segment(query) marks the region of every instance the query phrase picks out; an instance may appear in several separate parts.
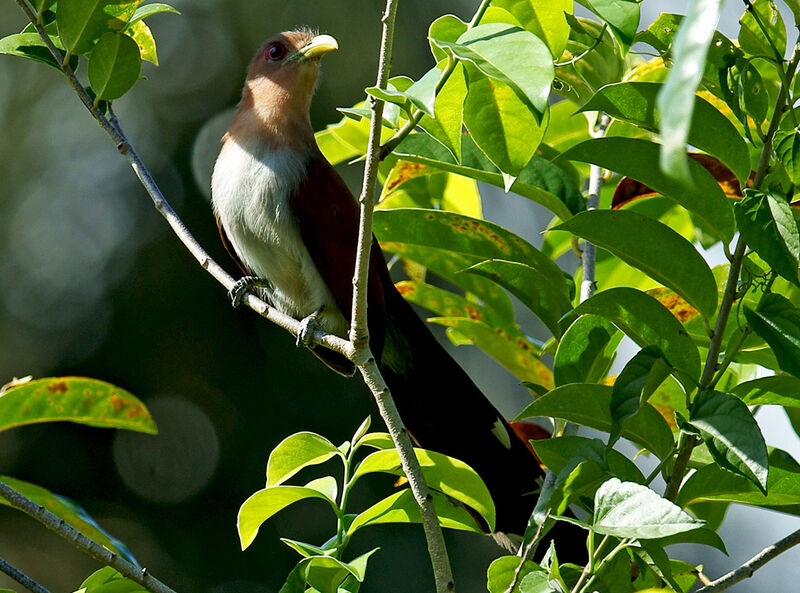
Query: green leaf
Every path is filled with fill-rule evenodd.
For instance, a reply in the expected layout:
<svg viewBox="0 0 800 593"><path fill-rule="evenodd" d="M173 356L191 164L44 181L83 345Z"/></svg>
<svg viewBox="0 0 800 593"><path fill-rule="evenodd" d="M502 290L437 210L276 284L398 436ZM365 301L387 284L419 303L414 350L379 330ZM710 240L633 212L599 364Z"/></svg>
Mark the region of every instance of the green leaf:
<svg viewBox="0 0 800 593"><path fill-rule="evenodd" d="M705 64L709 46L714 35L721 8L721 0L698 0L690 5L689 11L681 24L672 46L673 64L663 88L659 93L657 104L661 121L661 137L663 145L660 154L660 169L664 175L692 184L695 176L690 169L690 162L686 153L686 145L695 102L695 92L703 76L703 71L697 64Z"/></svg>
<svg viewBox="0 0 800 593"><path fill-rule="evenodd" d="M547 126L546 112L537 113L535 117L529 107L515 92L511 86L501 81L484 76L474 67L466 67L469 89L464 106L463 118L464 124L477 145L487 157L505 176L504 188L508 191L516 178L535 153Z"/></svg>
<svg viewBox="0 0 800 593"><path fill-rule="evenodd" d="M590 383L602 381L606 376L614 359L617 347L623 335L615 326L602 317L594 315L583 315L573 322L564 333L558 345L554 359L554 379L556 387L572 383Z"/></svg>
<svg viewBox="0 0 800 593"><path fill-rule="evenodd" d="M340 122L328 126L315 134L317 144L323 154L330 163L334 165L350 159L364 155L367 148L370 122L368 118L357 121L345 116ZM393 131L383 126L381 142L385 142L393 135ZM356 109L363 107L363 103L355 105Z"/></svg>
<svg viewBox="0 0 800 593"><path fill-rule="evenodd" d="M505 188L506 180L498 169L480 150L472 139L467 135L463 135L461 141L461 162L456 162L452 152L444 145L427 134L410 134L395 150L394 154L403 159L425 164L447 171L459 174L500 187ZM538 203L547 208L564 221L575 213L585 209L585 203L574 182L561 168L538 156L534 155L519 175L511 187L511 191Z"/></svg>
<svg viewBox="0 0 800 593"><path fill-rule="evenodd" d="M534 267L523 263L494 259L484 261L472 266L465 271L483 276L497 283L509 291L542 320L542 321L555 336L560 336L559 319L573 307L565 290L565 284L555 285L547 277Z"/></svg>
<svg viewBox="0 0 800 593"><path fill-rule="evenodd" d="M138 6L135 11L129 22L129 25L134 24L155 14L162 13L171 13L179 15L181 14L176 8L164 3L151 3Z"/></svg>
<svg viewBox="0 0 800 593"><path fill-rule="evenodd" d="M495 508L488 490L476 472L462 461L439 453L422 449L415 449L424 476L429 487L472 508L484 518L492 530L494 528ZM351 483L368 474L377 472L403 476L398 452L393 449L373 452L360 463L352 478Z"/></svg>
<svg viewBox="0 0 800 593"><path fill-rule="evenodd" d="M662 353L657 347L649 346L639 351L625 366L616 379L613 386L610 407L612 422L616 425L623 420L637 413L641 406L666 379L670 374L671 368L664 358Z"/></svg>
<svg viewBox="0 0 800 593"><path fill-rule="evenodd" d="M750 174L750 162L749 151L741 135L729 119L703 98L695 95L691 122L691 126L688 131L687 143L719 158L736 176L742 185ZM659 83L643 82L623 82L608 85L599 90L580 110L585 111L603 111L614 118L631 123L651 131L658 131L660 120L656 106L657 96L663 85Z"/></svg>
<svg viewBox="0 0 800 593"><path fill-rule="evenodd" d="M281 541L304 557L309 557L317 555L325 555L325 551L324 549L314 545L286 538L281 538Z"/></svg>
<svg viewBox="0 0 800 593"><path fill-rule="evenodd" d="M531 561L525 560L516 556L503 556L494 560L487 569L487 588L490 593L505 593L513 581L516 574L519 568L518 585L513 589L513 593L522 593L519 587L523 578L531 573L540 574L546 577L547 575L543 568ZM520 563L524 563L521 568Z"/></svg>
<svg viewBox="0 0 800 593"><path fill-rule="evenodd" d="M597 533L625 538L648 539L661 538L702 527L705 523L695 519L671 502L663 498L645 486L630 482L622 482L615 477L602 484L595 494L595 508L592 527Z"/></svg>
<svg viewBox="0 0 800 593"><path fill-rule="evenodd" d="M358 446L364 445L381 450L394 448L394 443L390 435L384 432L378 432L376 433L369 433L363 436L358 442Z"/></svg>
<svg viewBox="0 0 800 593"><path fill-rule="evenodd" d="M557 475L566 467L568 463L582 448L586 447L593 440L585 437L571 435L531 441L537 456L545 466ZM604 449L609 472L624 481L640 483L645 483L645 477L635 464L624 455L613 449ZM601 441L595 439L601 448L606 448Z"/></svg>
<svg viewBox="0 0 800 593"><path fill-rule="evenodd" d="M749 54L775 59L782 60L786 51L787 37L786 29L781 15L775 3L770 0L755 0L745 12L740 20L741 25L738 38L741 48ZM770 39L763 32L756 19L760 21L761 25L765 27ZM791 6L792 0L785 3ZM779 56L773 49L773 43Z"/></svg>
<svg viewBox="0 0 800 593"><path fill-rule="evenodd" d="M120 33L106 33L98 41L90 56L88 66L88 78L98 100L111 100L119 98L129 91L137 81L141 72L141 56L138 44L130 36Z"/></svg>
<svg viewBox="0 0 800 593"><path fill-rule="evenodd" d="M782 370L800 378L800 310L784 297L777 294L772 293L765 296L759 308L755 311L745 307L745 315L748 322L759 336L765 340L772 348Z"/></svg>
<svg viewBox="0 0 800 593"><path fill-rule="evenodd" d="M289 436L276 446L270 454L267 466L267 486L278 486L302 469L309 466L321 464L338 454L337 448L326 438L311 432L301 432Z"/></svg>
<svg viewBox="0 0 800 593"><path fill-rule="evenodd" d="M499 259L524 263L535 267L546 278L557 286L566 286L563 274L555 263L523 239L496 224L487 221L443 211L420 209L397 209L389 211L376 211L374 217L374 231L379 240L423 245L478 256L484 259Z"/></svg>
<svg viewBox="0 0 800 593"><path fill-rule="evenodd" d="M457 163L461 160L461 141L463 121L464 104L467 93L467 85L463 64L457 64L450 76L436 95L434 105L435 120L425 115L420 121L419 126L449 150Z"/></svg>
<svg viewBox="0 0 800 593"><path fill-rule="evenodd" d="M367 526L392 523L422 523L419 507L410 489L403 489L376 503L359 514L353 521L346 532L349 537L356 531ZM474 517L462 506L455 504L439 492L433 492L433 501L441 527L483 534L484 532L479 526Z"/></svg>
<svg viewBox="0 0 800 593"><path fill-rule="evenodd" d="M800 184L800 130L796 129L784 130L779 129L774 135L773 145L776 155L783 165L789 177L795 185Z"/></svg>
<svg viewBox="0 0 800 593"><path fill-rule="evenodd" d="M776 375L756 379L742 383L732 389L730 393L741 399L747 406L766 405L779 405L787 407L800 407L800 379L790 375Z"/></svg>
<svg viewBox="0 0 800 593"><path fill-rule="evenodd" d="M468 27L467 23L452 14L448 14L440 17L433 21L430 26L428 32L428 37L432 54L437 62L447 58L448 52L444 50L445 45L440 45L441 42L451 43L455 43L461 35L467 31Z"/></svg>
<svg viewBox="0 0 800 593"><path fill-rule="evenodd" d="M363 578L363 572L358 569L366 567L366 560L376 549L365 554L366 558L359 557L354 562L359 562L354 566L327 555L305 558L299 562L288 578L279 593L297 592L301 593L306 590L306 585L312 587L307 591L315 591L319 593L337 593L344 581L352 576L360 583Z"/></svg>
<svg viewBox="0 0 800 593"><path fill-rule="evenodd" d="M634 138L613 137L593 139L579 144L566 151L561 158L591 163L632 178L643 183L662 195L671 199L696 215L712 229L718 238L729 244L736 230L733 211L717 181L697 162L690 160L688 166L691 176L691 183L686 185L665 174L657 167L659 145L648 140Z"/></svg>
<svg viewBox="0 0 800 593"><path fill-rule="evenodd" d="M459 335L480 348L499 362L520 380L529 382L550 388L553 383L552 373L539 357L539 350L519 329L511 328L494 327L486 323L478 320L460 317L433 317L427 321L442 325L456 331Z"/></svg>
<svg viewBox="0 0 800 593"><path fill-rule="evenodd" d="M71 0L60 4L57 13L58 32L62 42L69 55L74 54L88 54L97 40L105 33L120 31L126 26L133 15L140 0Z"/></svg>
<svg viewBox="0 0 800 593"><path fill-rule="evenodd" d="M80 586L80 592L85 593L147 593L148 589L141 585L128 579L111 567L105 567L91 574Z"/></svg>
<svg viewBox="0 0 800 593"><path fill-rule="evenodd" d="M80 377L57 377L12 383L0 390L0 431L19 426L36 423L55 421L69 421L98 427L117 428L152 434L157 432L155 424L148 410L141 401L126 391L103 381Z"/></svg>
<svg viewBox="0 0 800 593"><path fill-rule="evenodd" d="M301 500L313 498L322 499L330 504L334 511L338 510L336 503L327 496L315 489L297 486L273 486L258 491L249 497L242 505L238 513L237 526L241 544L243 550L250 546L257 534L261 525L272 516L290 505Z"/></svg>
<svg viewBox="0 0 800 593"><path fill-rule="evenodd" d="M458 58L472 63L487 76L509 86L533 113L541 117L547 108L550 87L554 76L552 57L545 43L533 34L515 26L501 23L491 23L475 27L464 32L455 43L440 39L433 40L437 46L451 51Z"/></svg>
<svg viewBox="0 0 800 593"><path fill-rule="evenodd" d="M32 60L47 65L56 69L62 71L60 63L56 61L38 34L39 33L21 33L8 36L0 39L0 54L12 55ZM52 40L59 46L57 38ZM74 65L76 61L71 61L70 66ZM63 57L64 52L60 52Z"/></svg>
<svg viewBox="0 0 800 593"><path fill-rule="evenodd" d="M609 251L630 265L642 271L658 282L673 289L707 318L712 318L717 306L717 284L708 265L691 243L669 227L649 217L627 210L594 210L580 213L552 229L567 231Z"/></svg>
<svg viewBox="0 0 800 593"><path fill-rule="evenodd" d="M142 21L138 21L126 28L126 33L135 41L139 48L141 60L146 60L158 66L158 60L155 40L152 32L148 26Z"/></svg>
<svg viewBox="0 0 800 593"><path fill-rule="evenodd" d="M475 180L456 174L444 172L434 168L407 161L398 160L387 178L384 188L384 195L377 206L378 209L393 209L407 207L429 208L446 210L477 218L483 218L480 194Z"/></svg>
<svg viewBox="0 0 800 593"><path fill-rule="evenodd" d="M573 383L554 389L527 406L516 418L520 419L531 417L555 417L606 432L611 432L613 424L610 412L612 388L606 385ZM640 444L662 458L670 453L674 443L672 433L664 418L649 404L644 404L635 415L622 421L621 435Z"/></svg>
<svg viewBox="0 0 800 593"><path fill-rule="evenodd" d="M32 0L32 3L37 12L37 14L41 14L48 9L54 4L55 4L56 0Z"/></svg>
<svg viewBox="0 0 800 593"><path fill-rule="evenodd" d="M736 203L735 210L736 220L743 238L777 273L791 282L800 286L798 275L798 263L800 259L800 231L792 213L789 203L784 199L762 191L749 188L744 190L744 198Z"/></svg>
<svg viewBox="0 0 800 593"><path fill-rule="evenodd" d="M0 481L35 503L43 507L89 538L123 557L136 566L139 565L125 544L110 535L79 505L70 499L56 494L40 486L7 476L0 476ZM11 506L5 499L0 498L0 505Z"/></svg>
<svg viewBox="0 0 800 593"><path fill-rule="evenodd" d="M723 540L714 530L707 527L703 527L690 531L676 534L666 537L653 540L653 544L661 547L681 543L688 543L699 544L713 547L728 555L726 547Z"/></svg>
<svg viewBox="0 0 800 593"><path fill-rule="evenodd" d="M613 323L641 347L652 345L660 349L672 366L694 379L700 378L700 360L699 351L680 323L659 301L645 293L634 289L621 287L600 292L582 303L562 319L562 326L567 326L582 314L592 314L601 316ZM681 382L693 385L693 381L678 377Z"/></svg>
<svg viewBox="0 0 800 593"><path fill-rule="evenodd" d="M703 390L695 397L691 410L689 424L699 431L715 461L721 466L744 476L752 481L766 493L768 474L768 455L765 441L757 423L746 405L739 399L729 394L711 390Z"/></svg>
<svg viewBox="0 0 800 593"><path fill-rule="evenodd" d="M515 17L521 26L535 35L546 43L553 57L559 58L565 49L569 36L570 28L565 17L565 13L572 14L573 10L573 2L569 0L556 0L545 3L534 0L493 0L492 6L503 8Z"/></svg>
<svg viewBox="0 0 800 593"><path fill-rule="evenodd" d="M787 452L775 448L769 454L769 473L766 495L751 480L724 469L714 462L699 469L691 475L682 486L676 503L683 507L699 501L725 501L765 507L780 507L787 512L800 515L800 465Z"/></svg>
<svg viewBox="0 0 800 593"><path fill-rule="evenodd" d="M476 297L487 307L503 320L503 325L513 324L514 312L512 304L507 294L495 283L473 274L461 273L467 268L483 260L483 258L458 253L442 249L438 249L427 246L381 241L381 246L384 252L393 253L413 262L419 263L442 278L462 288Z"/></svg>
<svg viewBox="0 0 800 593"><path fill-rule="evenodd" d="M619 40L626 53L631 44L638 28L640 17L639 3L635 0L578 0L578 2L596 14L608 24Z"/></svg>

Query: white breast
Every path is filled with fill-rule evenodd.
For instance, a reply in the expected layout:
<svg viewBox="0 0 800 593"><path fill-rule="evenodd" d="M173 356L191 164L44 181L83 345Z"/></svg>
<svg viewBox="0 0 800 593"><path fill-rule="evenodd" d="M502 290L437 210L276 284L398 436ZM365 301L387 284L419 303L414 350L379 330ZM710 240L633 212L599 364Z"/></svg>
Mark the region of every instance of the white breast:
<svg viewBox="0 0 800 593"><path fill-rule="evenodd" d="M330 291L315 266L301 239L298 226L289 208L291 192L306 172L305 163L295 151L287 149L267 150L260 143L253 146L242 145L231 139L227 139L216 162L212 178L212 198L214 209L233 248L246 267L259 277L269 280L272 287L264 292L275 307L296 318L303 318L325 306L320 320L327 331L342 336L346 334L347 324L336 304Z"/></svg>

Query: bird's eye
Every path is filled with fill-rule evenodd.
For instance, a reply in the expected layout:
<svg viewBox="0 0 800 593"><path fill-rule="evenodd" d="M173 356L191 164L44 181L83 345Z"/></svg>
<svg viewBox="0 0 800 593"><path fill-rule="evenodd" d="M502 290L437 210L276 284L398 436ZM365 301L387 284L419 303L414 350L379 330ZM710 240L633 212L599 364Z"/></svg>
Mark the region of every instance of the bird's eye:
<svg viewBox="0 0 800 593"><path fill-rule="evenodd" d="M282 43L278 42L277 43L273 43L268 46L265 51L265 56L267 60L276 61L283 59L286 56L287 52L286 46Z"/></svg>

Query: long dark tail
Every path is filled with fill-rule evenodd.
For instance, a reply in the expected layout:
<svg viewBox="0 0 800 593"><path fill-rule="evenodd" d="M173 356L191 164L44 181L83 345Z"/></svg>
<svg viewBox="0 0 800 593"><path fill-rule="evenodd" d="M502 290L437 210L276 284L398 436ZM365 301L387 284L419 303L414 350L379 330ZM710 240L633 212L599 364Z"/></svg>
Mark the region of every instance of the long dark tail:
<svg viewBox="0 0 800 593"><path fill-rule="evenodd" d="M535 458L493 405L482 393L463 370L436 340L424 323L398 292L392 288L386 291L386 336L380 364L381 371L392 393L404 424L420 446L460 459L475 469L485 482L495 502L497 531L522 534L536 502L536 495L543 472Z"/></svg>

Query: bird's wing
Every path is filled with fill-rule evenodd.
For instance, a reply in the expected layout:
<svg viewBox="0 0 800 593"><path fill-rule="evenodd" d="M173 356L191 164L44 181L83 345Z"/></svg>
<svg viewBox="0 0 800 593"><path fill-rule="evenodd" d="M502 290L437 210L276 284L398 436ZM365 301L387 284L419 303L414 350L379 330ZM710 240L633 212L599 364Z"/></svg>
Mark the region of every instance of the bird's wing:
<svg viewBox="0 0 800 593"><path fill-rule="evenodd" d="M230 256L245 275L251 274L251 271L247 269L247 268L241 260L230 242L225 231L222 222L215 212L215 217L219 234L224 247Z"/></svg>
<svg viewBox="0 0 800 593"><path fill-rule="evenodd" d="M290 208L298 223L302 239L316 267L325 281L342 313L349 322L351 315L354 270L358 235L359 208L356 201L345 183L320 152L316 151L307 164L307 174L298 186L290 200ZM391 282L382 253L376 242L373 242L370 260L368 291L368 320L372 353L379 361L384 341L385 327L383 312L385 307L384 294L384 282Z"/></svg>

